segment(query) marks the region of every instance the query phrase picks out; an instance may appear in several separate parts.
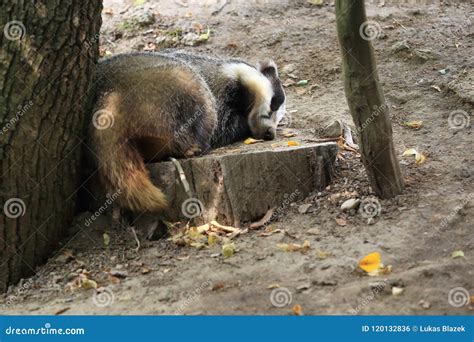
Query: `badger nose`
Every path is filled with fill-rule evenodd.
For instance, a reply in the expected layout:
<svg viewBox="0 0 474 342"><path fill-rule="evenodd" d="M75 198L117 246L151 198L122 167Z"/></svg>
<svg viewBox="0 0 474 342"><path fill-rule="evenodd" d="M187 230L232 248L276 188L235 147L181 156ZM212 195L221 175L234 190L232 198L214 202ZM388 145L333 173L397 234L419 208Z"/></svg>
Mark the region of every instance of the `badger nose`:
<svg viewBox="0 0 474 342"><path fill-rule="evenodd" d="M275 134L272 129L268 129L264 135L264 140L273 140L275 138Z"/></svg>

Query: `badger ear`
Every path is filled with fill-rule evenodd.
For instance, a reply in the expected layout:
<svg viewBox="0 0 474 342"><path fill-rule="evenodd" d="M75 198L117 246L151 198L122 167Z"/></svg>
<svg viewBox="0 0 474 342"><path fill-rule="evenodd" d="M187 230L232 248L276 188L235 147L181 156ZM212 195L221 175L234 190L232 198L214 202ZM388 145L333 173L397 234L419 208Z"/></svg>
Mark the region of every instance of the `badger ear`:
<svg viewBox="0 0 474 342"><path fill-rule="evenodd" d="M257 70L258 70L267 77L270 78L278 78L278 69L276 64L273 60L269 59L262 62L257 63Z"/></svg>

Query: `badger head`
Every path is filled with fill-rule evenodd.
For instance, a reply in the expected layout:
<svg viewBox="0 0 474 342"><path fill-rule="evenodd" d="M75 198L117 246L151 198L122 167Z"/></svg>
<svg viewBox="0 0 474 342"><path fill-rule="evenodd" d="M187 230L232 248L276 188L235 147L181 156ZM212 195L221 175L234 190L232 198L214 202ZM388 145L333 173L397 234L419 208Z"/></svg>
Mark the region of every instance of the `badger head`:
<svg viewBox="0 0 474 342"><path fill-rule="evenodd" d="M280 81L276 64L271 59L257 64L256 69L262 76L257 83L255 88L253 105L248 117L248 123L253 136L258 139L273 140L276 135L276 129L278 124L284 117L286 110L286 98L284 90Z"/></svg>

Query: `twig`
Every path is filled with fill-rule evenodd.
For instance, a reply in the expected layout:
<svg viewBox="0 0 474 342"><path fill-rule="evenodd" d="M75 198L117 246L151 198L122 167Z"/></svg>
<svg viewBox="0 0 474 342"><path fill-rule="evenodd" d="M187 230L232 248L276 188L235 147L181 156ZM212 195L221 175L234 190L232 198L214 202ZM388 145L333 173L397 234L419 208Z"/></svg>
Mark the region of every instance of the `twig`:
<svg viewBox="0 0 474 342"><path fill-rule="evenodd" d="M141 245L138 237L134 227L132 225L130 228L131 230L135 240L137 244L137 248L135 250L137 253L141 247Z"/></svg>

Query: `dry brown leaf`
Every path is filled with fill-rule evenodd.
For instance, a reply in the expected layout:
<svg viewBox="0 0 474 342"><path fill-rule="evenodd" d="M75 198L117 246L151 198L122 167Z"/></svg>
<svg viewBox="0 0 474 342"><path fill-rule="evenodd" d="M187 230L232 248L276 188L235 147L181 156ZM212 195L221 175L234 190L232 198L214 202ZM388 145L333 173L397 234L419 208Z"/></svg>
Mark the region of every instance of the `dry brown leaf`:
<svg viewBox="0 0 474 342"><path fill-rule="evenodd" d="M347 224L347 220L343 218L336 218L336 220L335 220L338 225L341 226L346 226Z"/></svg>
<svg viewBox="0 0 474 342"><path fill-rule="evenodd" d="M298 304L294 305L294 306L292 310L294 315L300 316L304 314L303 313L301 305Z"/></svg>

